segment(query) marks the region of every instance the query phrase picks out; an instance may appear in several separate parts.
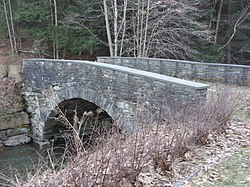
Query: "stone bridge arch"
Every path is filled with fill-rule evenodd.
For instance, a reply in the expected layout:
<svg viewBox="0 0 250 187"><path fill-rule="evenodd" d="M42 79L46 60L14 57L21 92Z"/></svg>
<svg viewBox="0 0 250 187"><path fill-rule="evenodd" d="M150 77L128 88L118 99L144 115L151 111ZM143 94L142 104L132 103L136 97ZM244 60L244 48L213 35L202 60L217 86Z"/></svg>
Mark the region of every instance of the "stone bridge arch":
<svg viewBox="0 0 250 187"><path fill-rule="evenodd" d="M54 85L50 87L50 89L42 91L41 93L34 93L26 94L26 105L28 105L27 110L31 117L30 119L31 121L33 133L33 137L36 142L40 143L44 142L44 130L46 121L49 119L49 116L53 110L63 102L73 99L81 99L89 102L94 104L100 108L104 111L114 120L119 118L121 120L126 120L129 118L128 113L126 114L112 101L99 93L91 89L87 88L83 85L75 84L65 84L61 85Z"/></svg>
<svg viewBox="0 0 250 187"><path fill-rule="evenodd" d="M65 137L64 133L71 129L71 125L74 126L74 120L76 115L79 121L84 120L84 122L81 128L76 130L80 130L81 132L80 136L86 140L90 137L94 135L98 135L99 133L104 132L109 129L112 128L115 120L101 107L96 105L96 104L84 99L80 98L73 98L69 99L66 99L61 102L51 111L44 124L43 131L43 138L45 142L50 142L50 140L54 140L60 142L64 142Z"/></svg>
<svg viewBox="0 0 250 187"><path fill-rule="evenodd" d="M137 101L145 103L151 108L164 102L175 105L181 106L184 104L198 104L204 102L206 98L206 93L208 85L166 76L154 73L116 65L87 61L65 60L37 59L23 60L23 91L33 131L33 137L36 142L44 142L43 136L44 124L52 110L60 103L65 100L75 98L80 98L91 102L102 108L114 119L118 118L122 123L123 127L126 131L131 132L136 124L132 124L133 113L137 105Z"/></svg>
<svg viewBox="0 0 250 187"><path fill-rule="evenodd" d="M103 95L92 89L88 88L84 85L71 83L69 84L65 83L67 84L57 85L52 85L50 89L43 93L45 99L46 105L46 109L52 110L62 102L66 100L77 98L79 98L90 102L93 103L104 110L105 111L114 119L118 118L121 114L122 113L121 109L117 107L113 101Z"/></svg>

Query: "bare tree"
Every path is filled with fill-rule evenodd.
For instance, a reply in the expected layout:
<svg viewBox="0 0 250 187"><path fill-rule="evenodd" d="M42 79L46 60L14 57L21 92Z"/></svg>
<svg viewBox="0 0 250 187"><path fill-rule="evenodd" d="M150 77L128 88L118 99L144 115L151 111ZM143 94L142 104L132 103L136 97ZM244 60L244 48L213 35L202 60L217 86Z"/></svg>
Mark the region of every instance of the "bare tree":
<svg viewBox="0 0 250 187"><path fill-rule="evenodd" d="M127 10L128 0L124 0L124 4L123 17L122 24L123 22L123 29L122 33L121 42L120 52L119 56L122 56L123 50L123 46L124 40L126 29L126 20Z"/></svg>
<svg viewBox="0 0 250 187"><path fill-rule="evenodd" d="M12 39L10 26L9 21L7 9L5 0L3 0L3 4L4 10L6 21L8 32L10 42L11 50L12 54L14 51L13 43Z"/></svg>
<svg viewBox="0 0 250 187"><path fill-rule="evenodd" d="M54 0L54 15L55 19L54 17L55 21L55 24L54 22L56 28L58 25L58 21L57 8L57 4L56 0ZM55 55L56 59L60 58L59 57L58 40L57 34L56 33L55 40L55 52L56 50Z"/></svg>
<svg viewBox="0 0 250 187"><path fill-rule="evenodd" d="M117 0L114 0L114 54L115 58L117 56L118 48L118 27L117 29L118 25L118 9Z"/></svg>
<svg viewBox="0 0 250 187"><path fill-rule="evenodd" d="M16 37L14 26L13 19L12 8L10 0L8 0L9 8L10 20L12 33L13 41L14 52L17 52L17 48Z"/></svg>
<svg viewBox="0 0 250 187"><path fill-rule="evenodd" d="M114 56L113 51L113 43L112 41L110 28L109 19L108 13L107 0L103 0L104 9L104 13L106 26L106 31L108 40L110 55L112 57Z"/></svg>
<svg viewBox="0 0 250 187"><path fill-rule="evenodd" d="M6 21L8 32L10 42L11 50L12 53L16 53L17 51L17 46L15 33L13 21L12 9L10 0L8 0L8 7L7 9L7 5L5 1L6 0L3 0L3 5Z"/></svg>
<svg viewBox="0 0 250 187"><path fill-rule="evenodd" d="M224 0L220 0L220 4L218 13L216 27L215 31L215 35L214 42L217 43L217 40L219 28L221 17L221 13L223 5Z"/></svg>
<svg viewBox="0 0 250 187"><path fill-rule="evenodd" d="M222 49L226 47L231 41L234 37L236 33L238 28L250 15L250 2L242 11L240 15L236 21L233 28L233 32L228 40L220 49Z"/></svg>
<svg viewBox="0 0 250 187"><path fill-rule="evenodd" d="M104 0L103 3L107 34L110 51L114 51L113 56L122 55L138 57L146 57L151 56L156 57L175 58L184 59L197 52L190 47L192 43L191 36L205 37L210 34L208 30L208 26L202 24L195 21L192 17L196 12L195 5L196 1L179 0L167 1L138 0L118 2L117 0Z"/></svg>
<svg viewBox="0 0 250 187"><path fill-rule="evenodd" d="M146 15L145 27L144 36L143 47L142 52L142 56L146 56L146 50L147 52L146 48L147 36L148 26L149 16L150 4L150 0L148 0L147 4Z"/></svg>
<svg viewBox="0 0 250 187"><path fill-rule="evenodd" d="M51 19L51 23L53 27L54 25L56 29L58 25L58 20L57 5L57 1L55 0L50 0L50 5ZM53 55L54 59L58 59L59 57L58 41L57 33L53 33L55 34L53 40Z"/></svg>
<svg viewBox="0 0 250 187"><path fill-rule="evenodd" d="M104 15L105 17L106 31L109 45L110 55L111 56L118 56L118 53L121 57L123 49L124 39L126 32L126 26L127 12L128 0L123 0L123 4L118 7L118 1L116 0L106 1L108 0L103 0ZM114 20L112 22L108 21L110 20ZM113 33L112 30L111 25L112 27L113 25ZM111 12L113 12L113 15L111 15ZM113 35L113 40L112 38Z"/></svg>
<svg viewBox="0 0 250 187"><path fill-rule="evenodd" d="M110 53L111 55L113 52L113 56L122 56L126 49L124 47L124 41L127 45L127 39L128 31L133 24L134 35L133 39L135 46L136 44L136 49L134 49L134 56L142 56L142 51L146 48L146 44L142 39L146 38L147 32L143 32L148 29L143 28L145 27L145 14L144 10L145 8L144 1L140 0L136 2L130 1L128 4L128 0L123 0L122 4L116 0L103 1L104 12L106 23L107 38L109 43ZM134 18L136 18L134 23L132 18L127 15L128 7L129 5L129 14ZM148 1L148 9L149 11L149 4L150 0L146 0ZM110 24L109 20L113 20ZM147 14L150 12L147 10ZM148 16L146 16L146 17L148 21ZM113 40L112 38L113 35ZM145 54L145 49L144 52Z"/></svg>

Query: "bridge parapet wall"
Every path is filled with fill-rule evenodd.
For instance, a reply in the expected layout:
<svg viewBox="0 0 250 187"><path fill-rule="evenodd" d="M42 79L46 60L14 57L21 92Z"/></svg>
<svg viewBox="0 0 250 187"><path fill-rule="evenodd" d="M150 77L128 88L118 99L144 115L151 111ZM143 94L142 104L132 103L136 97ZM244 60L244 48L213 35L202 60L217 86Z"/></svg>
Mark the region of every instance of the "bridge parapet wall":
<svg viewBox="0 0 250 187"><path fill-rule="evenodd" d="M36 140L43 141L43 132L44 124L52 110L62 101L73 98L81 98L94 103L103 109L114 119L118 117L126 120L131 117L136 106L137 101L141 101L148 104L149 107L156 107L164 101L170 104L179 105L187 103L195 104L203 102L206 98L206 92L208 85L183 80L162 75L121 66L85 61L36 59L32 60L24 60L23 65L23 73L24 91L27 109L30 114L33 127L33 133ZM133 128L133 126L124 128Z"/></svg>
<svg viewBox="0 0 250 187"><path fill-rule="evenodd" d="M112 64L134 68L142 70L147 71L158 73L169 76L193 80L198 80L212 82L216 82L226 84L233 84L243 86L250 86L250 66L240 65L225 64L196 62L188 61L167 59L147 58L120 57L97 57L98 62L102 62Z"/></svg>

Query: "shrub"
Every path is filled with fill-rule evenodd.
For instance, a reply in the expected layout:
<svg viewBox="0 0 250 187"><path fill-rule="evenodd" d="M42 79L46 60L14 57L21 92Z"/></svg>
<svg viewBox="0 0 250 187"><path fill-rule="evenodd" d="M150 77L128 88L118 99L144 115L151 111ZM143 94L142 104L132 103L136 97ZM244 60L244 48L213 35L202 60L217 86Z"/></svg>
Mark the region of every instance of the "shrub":
<svg viewBox="0 0 250 187"><path fill-rule="evenodd" d="M208 143L209 138L209 134L216 132L223 132L232 115L237 103L236 98L228 88L219 88L211 94L206 103L202 106L192 106L174 110L166 105L161 106L161 112L154 115L149 115L144 107L137 107L141 109L136 111L134 120L141 123L133 134L127 137L116 128L113 128L103 134L98 134L97 138L92 145L91 149L87 149L82 142L79 126L81 119L73 122L74 124L67 124L73 135L67 137L67 145L74 148L75 154L65 165L58 170L54 168L46 170L29 179L24 183L13 179L13 184L23 186L118 186L128 186L135 185L138 176L148 164L153 164L155 170L159 171L162 175L174 175L174 163L184 157L186 153L196 145Z"/></svg>

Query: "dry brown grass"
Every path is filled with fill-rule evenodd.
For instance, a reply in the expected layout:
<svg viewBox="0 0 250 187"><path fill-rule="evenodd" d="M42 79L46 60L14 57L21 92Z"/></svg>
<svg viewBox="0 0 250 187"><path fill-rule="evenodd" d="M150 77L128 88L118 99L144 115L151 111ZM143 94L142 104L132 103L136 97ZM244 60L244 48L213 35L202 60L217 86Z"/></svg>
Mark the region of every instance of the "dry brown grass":
<svg viewBox="0 0 250 187"><path fill-rule="evenodd" d="M138 176L148 164L153 164L155 170L159 171L162 175L174 175L174 163L178 160L182 160L186 153L195 146L206 144L209 140L209 134L217 132L218 133L224 132L237 104L236 100L236 96L231 93L229 89L219 88L210 97L205 105L174 110L170 108L166 105L161 107L161 112L152 116L142 110L138 110L135 114L135 119L140 125L136 131L131 135L127 137L118 131L117 128L111 130L112 133L105 133L105 136L99 136L91 149L86 149L82 142L81 135L78 130L80 124L78 119L78 125L74 124L68 124L73 131L72 136L68 136L68 148L73 146L76 154L65 164L61 168L57 169L52 167L39 170L35 175L23 182L13 179L12 186L27 186L31 187L44 186L106 186L110 187L127 186L140 186L137 180Z"/></svg>
<svg viewBox="0 0 250 187"><path fill-rule="evenodd" d="M16 82L17 81L13 78L4 78L0 80L0 117L12 111L10 111L8 110L13 109L14 109L19 106L22 102L22 99L20 91L20 84Z"/></svg>

